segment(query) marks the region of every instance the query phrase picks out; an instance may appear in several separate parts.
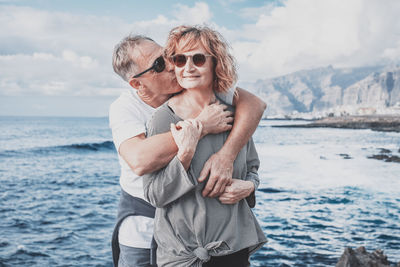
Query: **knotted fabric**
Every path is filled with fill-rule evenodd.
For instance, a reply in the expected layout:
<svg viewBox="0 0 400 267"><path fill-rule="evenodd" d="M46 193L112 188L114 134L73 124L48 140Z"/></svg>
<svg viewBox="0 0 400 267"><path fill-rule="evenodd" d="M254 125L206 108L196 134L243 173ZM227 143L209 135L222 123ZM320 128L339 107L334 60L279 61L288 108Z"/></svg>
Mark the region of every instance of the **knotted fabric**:
<svg viewBox="0 0 400 267"><path fill-rule="evenodd" d="M192 255L187 255L192 259L189 261L192 261L194 266L202 266L203 263L209 261L212 255L213 256L219 256L224 253L222 252L228 252L230 249L226 242L222 241L215 241L207 244L203 247L198 247L193 251Z"/></svg>

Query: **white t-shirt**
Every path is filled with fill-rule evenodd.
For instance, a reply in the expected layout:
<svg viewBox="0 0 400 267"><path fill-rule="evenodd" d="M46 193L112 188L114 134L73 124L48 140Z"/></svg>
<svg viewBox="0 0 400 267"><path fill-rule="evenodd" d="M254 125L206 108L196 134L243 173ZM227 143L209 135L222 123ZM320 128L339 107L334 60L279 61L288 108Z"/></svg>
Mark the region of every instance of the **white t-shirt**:
<svg viewBox="0 0 400 267"><path fill-rule="evenodd" d="M151 116L155 109L144 102L137 94L136 90L131 89L125 91L111 104L109 112L109 124L112 131L113 141L118 152L121 144L126 140L146 132L145 125L147 121ZM126 246L138 248L150 248L153 232L153 219L142 216L129 216L122 221L119 231L119 243ZM144 199L142 177L135 174L121 156L118 154L120 164L121 168L120 185L123 190L132 196ZM226 94L217 94L218 97L225 102L231 104L233 100L234 90L230 89Z"/></svg>

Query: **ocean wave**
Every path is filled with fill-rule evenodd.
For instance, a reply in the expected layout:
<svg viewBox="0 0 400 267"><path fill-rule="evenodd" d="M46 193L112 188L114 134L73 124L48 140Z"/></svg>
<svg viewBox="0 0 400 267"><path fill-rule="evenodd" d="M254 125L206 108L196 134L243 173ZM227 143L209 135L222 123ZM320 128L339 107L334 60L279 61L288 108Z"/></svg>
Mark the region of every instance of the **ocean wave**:
<svg viewBox="0 0 400 267"><path fill-rule="evenodd" d="M13 254L11 258L21 256L19 255L24 255L33 257L49 257L51 256L47 254L42 252L29 250L24 246L22 245L18 245L17 251Z"/></svg>
<svg viewBox="0 0 400 267"><path fill-rule="evenodd" d="M0 157L9 157L21 155L34 154L38 155L39 154L45 154L61 152L63 153L74 152L85 152L108 151L115 151L113 141L103 141L105 142L91 143L85 143L65 145L54 146L42 147L37 147L28 149L12 150L8 150L0 151Z"/></svg>
<svg viewBox="0 0 400 267"><path fill-rule="evenodd" d="M98 151L101 150L114 150L114 145L112 141L103 141L105 142L97 143L91 143L75 144L63 146L59 146L59 148L63 149L80 150Z"/></svg>
<svg viewBox="0 0 400 267"><path fill-rule="evenodd" d="M280 193L285 192L285 191L277 189L271 188L260 188L256 190L264 193Z"/></svg>

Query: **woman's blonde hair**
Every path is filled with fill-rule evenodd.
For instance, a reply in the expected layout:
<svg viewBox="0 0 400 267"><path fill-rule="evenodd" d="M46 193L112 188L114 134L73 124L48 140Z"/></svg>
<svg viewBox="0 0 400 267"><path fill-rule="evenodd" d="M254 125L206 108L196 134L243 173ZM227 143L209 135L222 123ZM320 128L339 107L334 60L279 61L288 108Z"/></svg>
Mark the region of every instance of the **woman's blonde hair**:
<svg viewBox="0 0 400 267"><path fill-rule="evenodd" d="M237 79L237 75L236 66L234 58L229 51L229 46L222 36L216 31L206 26L187 26L183 25L174 28L170 31L165 49L165 56L168 60L172 60L172 56L174 56L178 49L193 48L201 44L205 49L207 53L213 56L214 68L214 90L217 92L225 92L234 85Z"/></svg>

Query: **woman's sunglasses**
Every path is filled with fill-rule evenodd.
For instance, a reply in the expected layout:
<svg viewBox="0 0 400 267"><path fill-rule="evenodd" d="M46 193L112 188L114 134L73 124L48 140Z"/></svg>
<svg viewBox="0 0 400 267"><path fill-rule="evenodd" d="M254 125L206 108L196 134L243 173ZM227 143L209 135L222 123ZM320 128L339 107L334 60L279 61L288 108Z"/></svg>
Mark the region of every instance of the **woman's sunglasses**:
<svg viewBox="0 0 400 267"><path fill-rule="evenodd" d="M185 66L187 62L187 58L190 58L191 56L194 65L198 67L200 67L204 65L206 61L206 57L210 57L213 55L207 55L199 53L194 55L190 55L178 54L173 56L172 59L175 66L179 67L183 67Z"/></svg>
<svg viewBox="0 0 400 267"><path fill-rule="evenodd" d="M164 56L160 56L154 61L151 67L138 74L137 74L132 78L137 78L141 76L147 72L153 70L158 73L161 73L165 68L165 61L163 57Z"/></svg>

